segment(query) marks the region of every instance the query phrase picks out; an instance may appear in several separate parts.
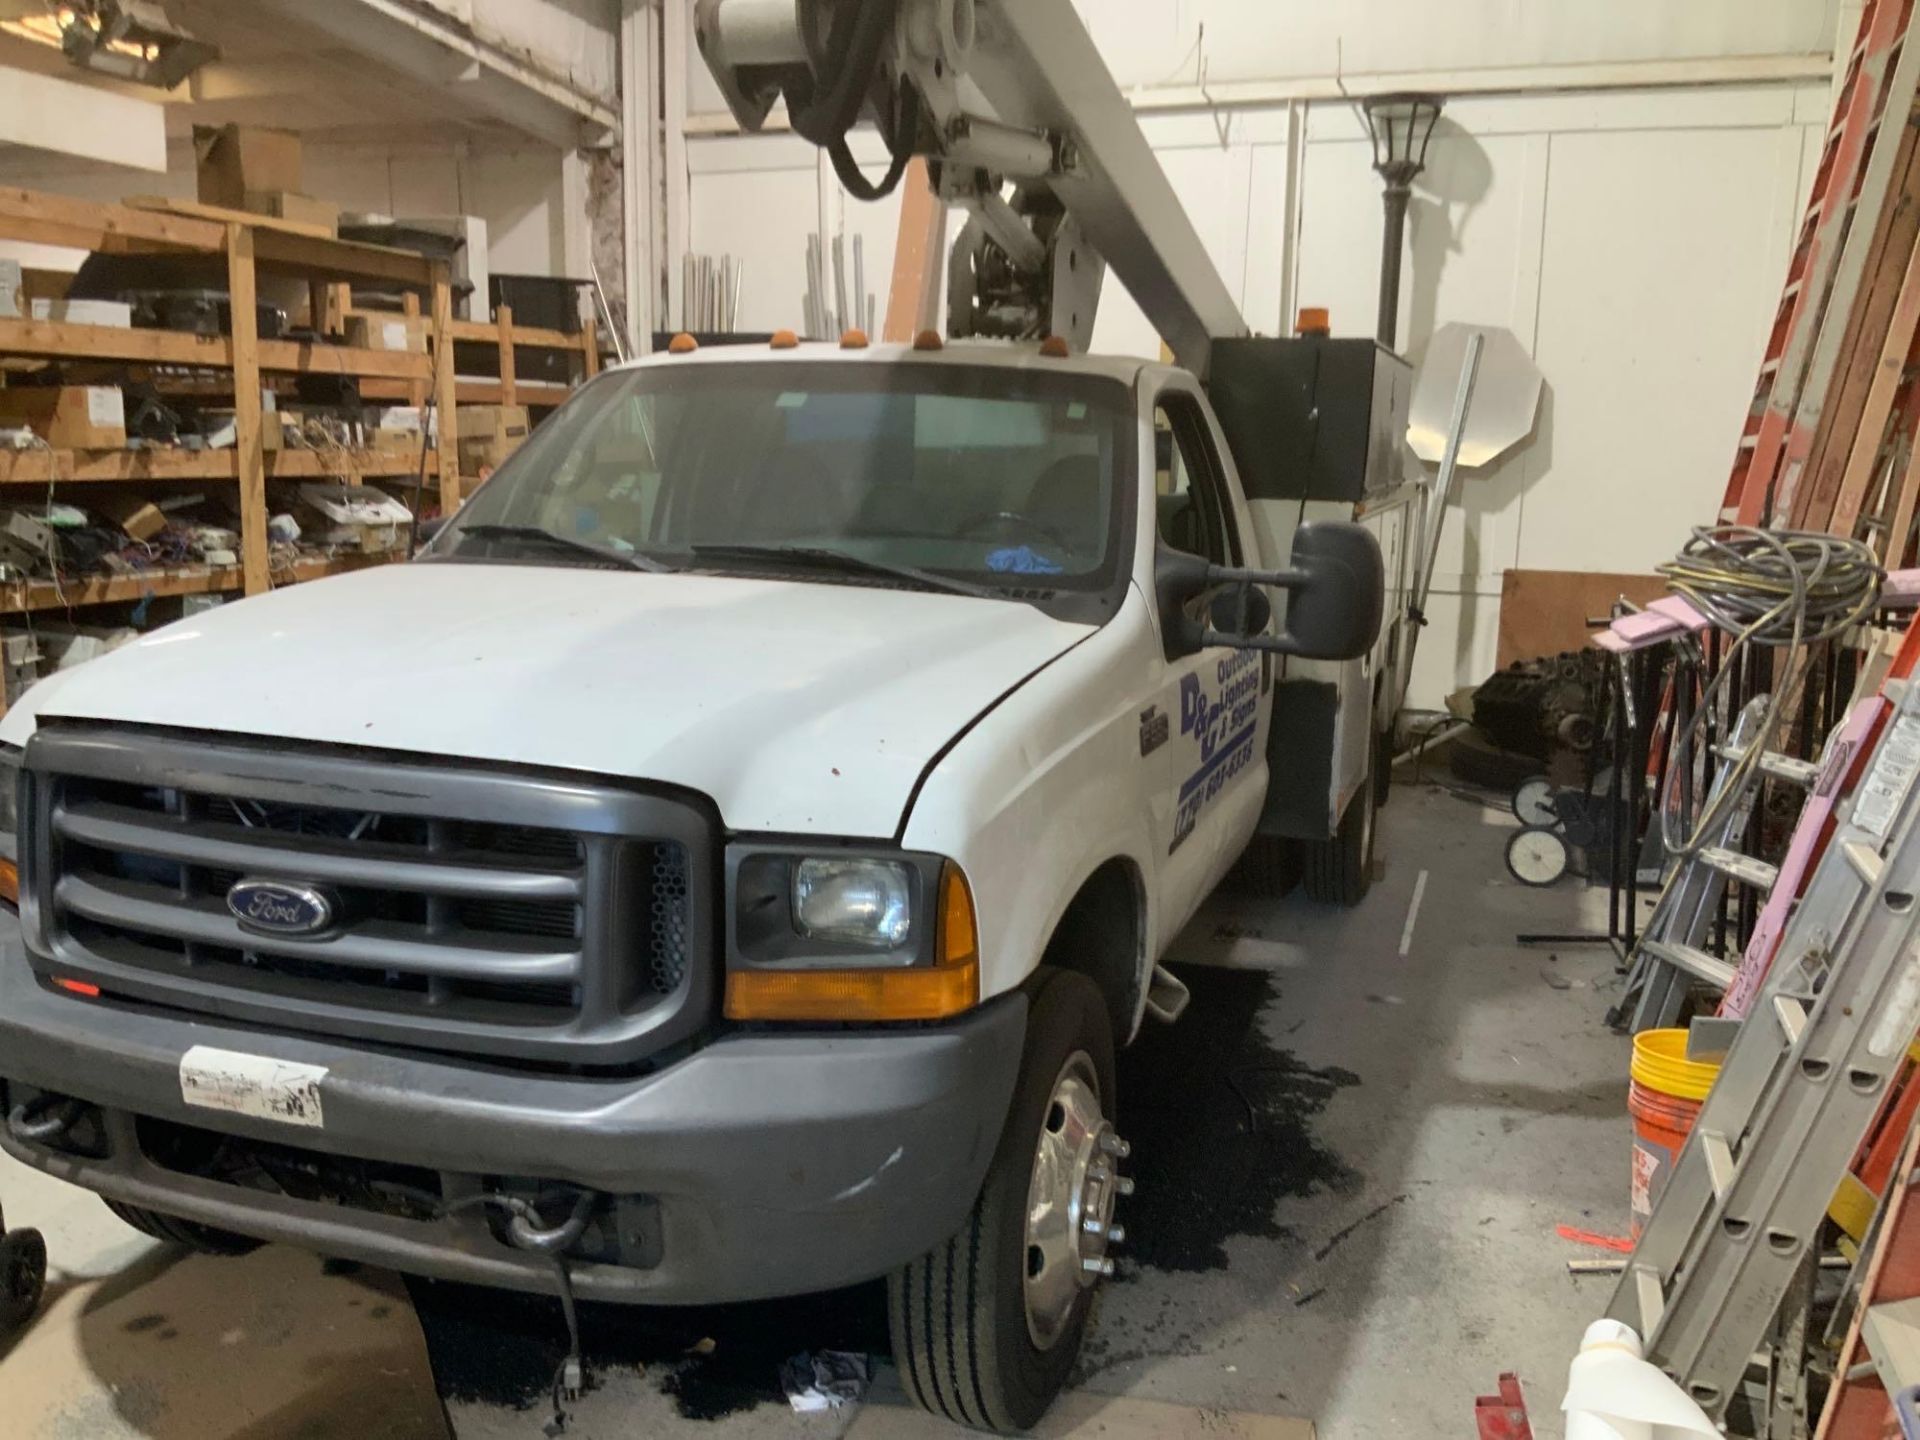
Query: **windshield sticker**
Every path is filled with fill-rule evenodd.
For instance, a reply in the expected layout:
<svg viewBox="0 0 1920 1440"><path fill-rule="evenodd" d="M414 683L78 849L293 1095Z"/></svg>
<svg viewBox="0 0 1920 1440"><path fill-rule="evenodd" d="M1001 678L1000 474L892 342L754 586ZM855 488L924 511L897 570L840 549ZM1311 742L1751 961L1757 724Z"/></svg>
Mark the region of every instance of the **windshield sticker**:
<svg viewBox="0 0 1920 1440"><path fill-rule="evenodd" d="M1183 673L1180 684L1180 734L1198 739L1199 764L1181 783L1170 851L1176 850L1193 831L1201 813L1252 760L1258 714L1260 683L1259 651L1239 650L1220 660L1214 668L1211 686L1196 672Z"/></svg>
<svg viewBox="0 0 1920 1440"><path fill-rule="evenodd" d="M809 395L805 392L783 392L776 399L776 408L785 409L797 409L803 407L808 403Z"/></svg>
<svg viewBox="0 0 1920 1440"><path fill-rule="evenodd" d="M989 569L1000 573L1059 574L1063 568L1059 563L1025 545L994 550L987 555L985 562Z"/></svg>

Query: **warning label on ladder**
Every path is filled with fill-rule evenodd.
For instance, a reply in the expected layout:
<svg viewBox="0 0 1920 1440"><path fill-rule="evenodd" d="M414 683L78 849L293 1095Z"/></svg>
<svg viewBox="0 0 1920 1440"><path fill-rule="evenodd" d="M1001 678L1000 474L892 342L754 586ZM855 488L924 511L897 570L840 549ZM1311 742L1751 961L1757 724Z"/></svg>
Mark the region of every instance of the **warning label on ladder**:
<svg viewBox="0 0 1920 1440"><path fill-rule="evenodd" d="M1920 717L1902 715L1893 724L1883 739L1871 770L1858 788L1851 819L1855 825L1884 840L1920 769Z"/></svg>

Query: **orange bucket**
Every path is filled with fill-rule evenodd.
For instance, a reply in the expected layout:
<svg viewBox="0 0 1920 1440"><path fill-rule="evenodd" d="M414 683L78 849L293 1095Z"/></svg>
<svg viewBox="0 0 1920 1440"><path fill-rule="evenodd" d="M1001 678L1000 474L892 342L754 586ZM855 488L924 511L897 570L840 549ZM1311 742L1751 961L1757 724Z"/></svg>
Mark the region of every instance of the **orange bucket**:
<svg viewBox="0 0 1920 1440"><path fill-rule="evenodd" d="M1659 1197L1718 1072L1718 1064L1686 1059L1687 1030L1681 1028L1643 1031L1634 1038L1628 1105L1634 1128L1630 1190L1630 1236L1637 1241Z"/></svg>

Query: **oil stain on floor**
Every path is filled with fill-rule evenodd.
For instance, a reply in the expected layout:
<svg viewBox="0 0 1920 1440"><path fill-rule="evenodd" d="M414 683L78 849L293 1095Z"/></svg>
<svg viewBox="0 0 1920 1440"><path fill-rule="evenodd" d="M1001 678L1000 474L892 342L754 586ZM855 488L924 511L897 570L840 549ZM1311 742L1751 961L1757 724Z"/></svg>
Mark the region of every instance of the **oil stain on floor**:
<svg viewBox="0 0 1920 1440"><path fill-rule="evenodd" d="M1274 1215L1282 1199L1357 1188L1362 1177L1314 1136L1315 1122L1335 1094L1359 1080L1348 1070L1306 1067L1268 1038L1259 1019L1278 994L1266 972L1176 967L1193 994L1188 1011L1172 1028L1150 1024L1119 1060L1122 1131L1134 1148L1127 1167L1138 1187L1120 1213L1130 1235L1123 1274L1145 1268L1196 1273L1227 1267L1227 1241L1237 1236L1288 1239ZM877 1283L825 1295L747 1305L659 1309L583 1303L579 1310L590 1373L642 1368L688 1419L712 1421L762 1403L783 1402L778 1371L789 1356L823 1349L887 1354L884 1286ZM409 1280L442 1398L524 1411L544 1406L566 1346L558 1306L552 1299L421 1280Z"/></svg>

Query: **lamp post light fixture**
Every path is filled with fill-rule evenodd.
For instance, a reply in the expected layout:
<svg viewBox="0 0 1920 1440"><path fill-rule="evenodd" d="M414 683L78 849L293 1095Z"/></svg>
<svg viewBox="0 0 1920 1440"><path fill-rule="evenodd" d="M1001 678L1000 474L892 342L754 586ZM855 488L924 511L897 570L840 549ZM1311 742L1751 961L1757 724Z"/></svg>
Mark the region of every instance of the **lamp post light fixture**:
<svg viewBox="0 0 1920 1440"><path fill-rule="evenodd" d="M1379 342L1391 349L1396 343L1401 264L1405 224L1412 183L1425 167L1427 148L1445 98L1436 94L1407 92L1375 96L1363 102L1373 143L1373 167L1383 180L1385 217L1377 332Z"/></svg>

